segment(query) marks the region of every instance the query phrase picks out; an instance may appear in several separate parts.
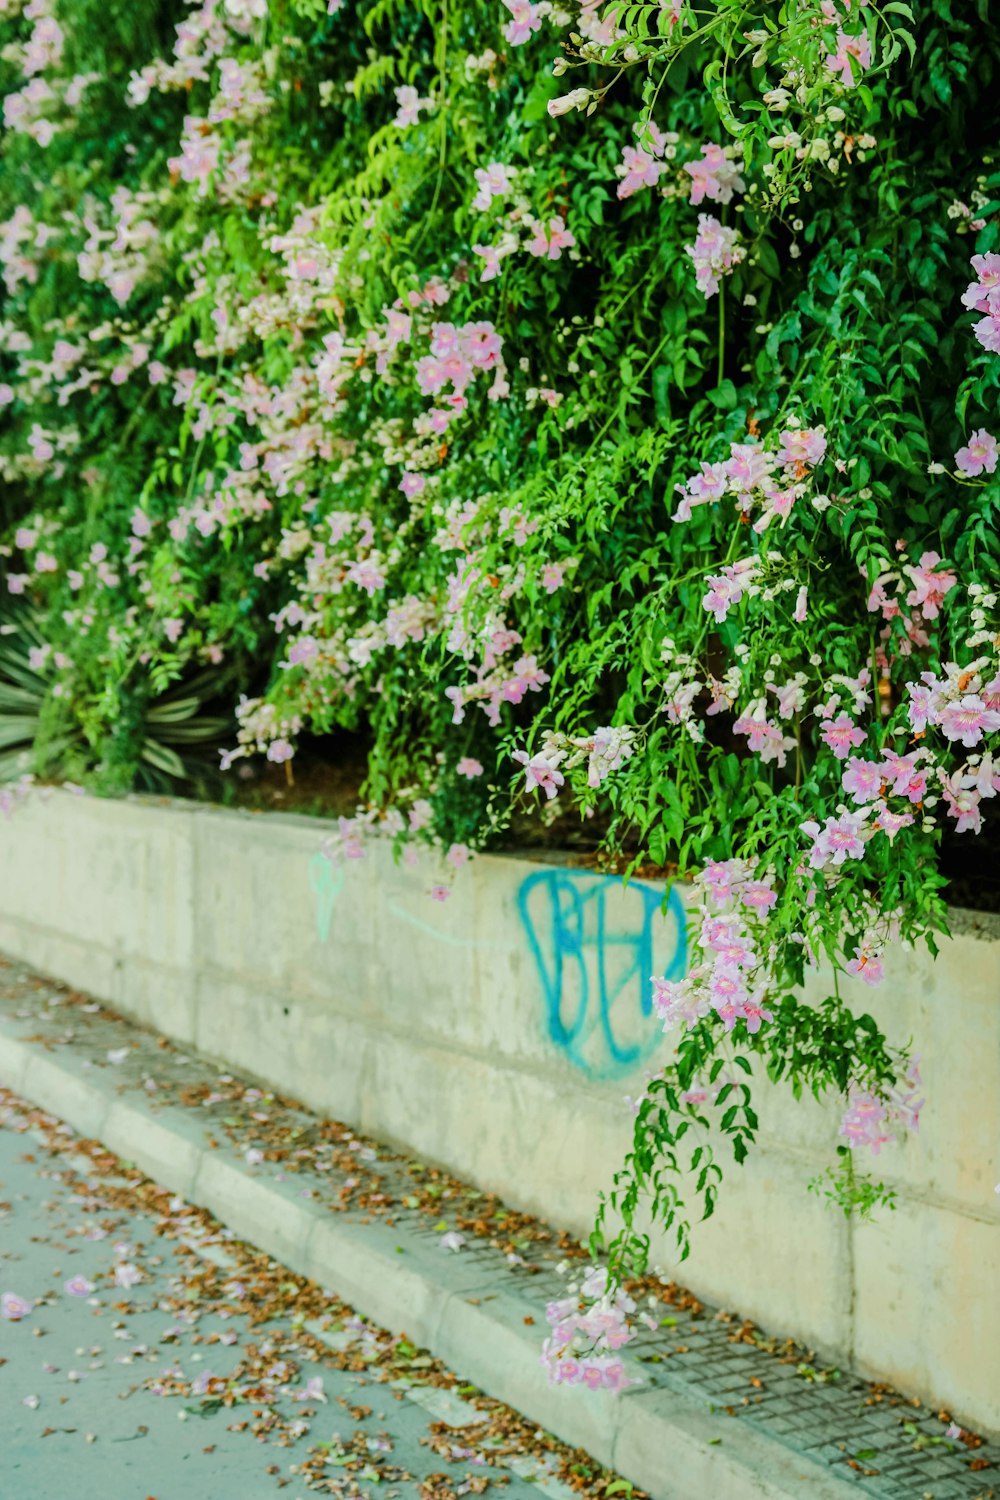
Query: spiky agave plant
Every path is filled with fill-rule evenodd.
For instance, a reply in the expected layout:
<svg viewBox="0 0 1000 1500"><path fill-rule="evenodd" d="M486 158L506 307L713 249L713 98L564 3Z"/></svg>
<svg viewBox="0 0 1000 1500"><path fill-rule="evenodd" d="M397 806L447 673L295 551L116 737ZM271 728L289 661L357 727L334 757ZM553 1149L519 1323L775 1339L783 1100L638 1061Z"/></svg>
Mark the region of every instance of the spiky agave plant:
<svg viewBox="0 0 1000 1500"><path fill-rule="evenodd" d="M104 756L79 730L68 731L50 721L45 708L51 704L48 662L44 637L33 612L28 608L0 614L0 783L16 780L30 771L51 779L99 772ZM212 666L179 681L142 704L139 731L139 761L129 777L134 788L150 791L176 791L212 775L204 755L232 737L233 713L207 712L205 706L221 701L234 676L231 668Z"/></svg>
<svg viewBox="0 0 1000 1500"><path fill-rule="evenodd" d="M229 667L207 667L195 675L182 680L146 704L140 766L136 773L136 784L150 790L174 789L173 783L193 783L211 775L214 769L206 766L203 755L229 741L234 731L234 714L206 712L206 705L220 702L234 675Z"/></svg>
<svg viewBox="0 0 1000 1500"><path fill-rule="evenodd" d="M35 747L38 742L47 690L46 674L33 659L33 653L44 649L44 639L33 614L26 609L13 614L6 612L0 615L0 783L14 781L36 769ZM53 761L70 748L71 736L65 736L62 744L58 736L48 744Z"/></svg>

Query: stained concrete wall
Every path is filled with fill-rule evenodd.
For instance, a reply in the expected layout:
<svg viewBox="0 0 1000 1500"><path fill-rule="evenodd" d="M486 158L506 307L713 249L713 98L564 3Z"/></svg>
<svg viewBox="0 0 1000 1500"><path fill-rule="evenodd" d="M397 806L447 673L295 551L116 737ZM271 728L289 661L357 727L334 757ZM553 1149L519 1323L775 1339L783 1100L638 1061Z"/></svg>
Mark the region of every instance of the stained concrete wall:
<svg viewBox="0 0 1000 1500"><path fill-rule="evenodd" d="M649 1008L649 974L683 972L684 918L676 895L664 916L661 888L508 857L481 857L459 876L447 903L429 898L439 871L395 865L386 847L338 870L317 854L326 829L318 820L148 800L102 801L58 793L28 801L0 831L0 948L366 1132L392 1140L582 1234L631 1137L625 1093L638 1094L665 1044ZM912 1037L923 1063L927 1102L919 1137L884 1151L879 1166L900 1195L898 1209L872 1224L850 1224L806 1189L834 1156L839 1108L762 1089L760 1143L743 1169L730 1166L715 1218L697 1229L682 1279L708 1298L956 1412L968 1423L1000 1431L1000 1143L1000 949L994 921L956 913L956 931L937 963L910 951L891 955L885 984L858 997L897 1041ZM657 1244L657 1263L673 1270L669 1246Z"/></svg>

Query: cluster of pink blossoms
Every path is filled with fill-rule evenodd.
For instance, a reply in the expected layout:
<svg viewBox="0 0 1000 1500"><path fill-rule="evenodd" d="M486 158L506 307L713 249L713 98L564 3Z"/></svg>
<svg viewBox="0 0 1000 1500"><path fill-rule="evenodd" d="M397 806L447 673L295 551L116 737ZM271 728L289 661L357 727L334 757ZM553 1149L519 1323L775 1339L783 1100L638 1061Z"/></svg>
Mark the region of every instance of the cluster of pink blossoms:
<svg viewBox="0 0 1000 1500"><path fill-rule="evenodd" d="M866 1148L876 1157L884 1144L895 1142L896 1136L889 1131L892 1126L915 1132L919 1126L919 1117L924 1101L920 1094L921 1082L918 1058L913 1058L900 1082L882 1092L856 1084L851 1084L839 1134L845 1138L851 1149Z"/></svg>
<svg viewBox="0 0 1000 1500"><path fill-rule="evenodd" d="M772 947L762 948L767 939L767 915L778 901L770 872L757 872L743 859L709 862L696 876L693 884L700 898L701 921L697 943L702 958L681 981L670 981L653 975L654 1005L667 1033L678 1025L689 1026L713 1012L721 1018L728 1033L743 1019L750 1034L756 1033L763 1022L774 1019L766 1004L774 955Z"/></svg>
<svg viewBox="0 0 1000 1500"><path fill-rule="evenodd" d="M847 961L844 967L849 975L859 979L871 987L877 986L884 980L884 967L883 956L886 945L890 942L898 942L900 937L898 917L892 914L886 915L870 910L863 912L864 925L860 937L856 940L854 956Z"/></svg>
<svg viewBox="0 0 1000 1500"><path fill-rule="evenodd" d="M683 248L692 260L696 274L696 284L706 299L718 293L721 279L731 274L746 257L746 251L741 244L739 232L735 229L725 226L713 216L700 213L698 221L698 232L694 243Z"/></svg>
<svg viewBox="0 0 1000 1500"><path fill-rule="evenodd" d="M821 826L812 820L801 826L812 842L807 863L815 870L834 870L849 859L862 859L866 843L880 831L892 841L900 830L930 817L939 801L953 820L957 832L982 830L981 801L1000 794L1000 758L982 747L987 736L1000 732L1000 671L994 658L980 657L965 666L947 662L941 676L926 671L908 685L907 717L914 734L921 739L929 728L936 729L947 742L977 752L949 770L929 744L902 753L888 746L872 759L851 753L868 738L844 712L832 718L832 703L820 706L815 712L828 715L821 734L844 764L841 786L857 810L843 806Z"/></svg>
<svg viewBox="0 0 1000 1500"><path fill-rule="evenodd" d="M624 200L646 187L655 187L669 168L668 163L676 157L680 136L675 132L663 132L651 120L634 128L642 143L637 148L629 145L623 148L622 162L615 169L619 180L617 197ZM713 141L701 144L701 157L685 164L681 170L690 180L690 201L694 207L706 200L728 204L735 194L745 191L745 182L727 150Z"/></svg>
<svg viewBox="0 0 1000 1500"><path fill-rule="evenodd" d="M642 188L655 186L667 168L667 161L675 155L679 137L674 133L664 133L650 120L642 131L642 138L645 144L641 147L624 146L623 151L623 161L616 168L616 174L620 179L617 190L618 199L628 199ZM637 134L641 127L635 126Z"/></svg>
<svg viewBox="0 0 1000 1500"><path fill-rule="evenodd" d="M45 149L60 131L73 123L69 112L79 106L85 90L100 76L94 73L79 74L67 79L57 77L51 81L41 76L58 68L62 60L65 43L65 34L55 15L55 0L29 0L23 11L24 18L34 23L23 45L13 44L6 49L5 61L16 65L27 82L21 89L8 92L4 97L3 122L7 130L25 135ZM0 4L0 21L5 17Z"/></svg>
<svg viewBox="0 0 1000 1500"><path fill-rule="evenodd" d="M484 321L457 326L446 322L435 323L431 331L430 352L416 361L415 376L418 387L423 395L436 396L449 385L453 397L463 397L478 373L490 371L502 372L502 339L490 322Z"/></svg>
<svg viewBox="0 0 1000 1500"><path fill-rule="evenodd" d="M1000 353L1000 254L990 252L973 256L971 262L978 279L969 285L962 298L964 306L983 315L974 330L976 338L985 349L994 353Z"/></svg>
<svg viewBox="0 0 1000 1500"><path fill-rule="evenodd" d="M525 750L516 750L511 757L525 768L526 791L542 790L548 800L554 800L565 781L563 769L570 770L587 760L587 786L593 789L600 787L608 777L633 755L635 731L627 726L603 726L588 736L573 737L550 731L545 734L541 751L530 757Z"/></svg>
<svg viewBox="0 0 1000 1500"><path fill-rule="evenodd" d="M779 433L777 449L768 449L760 442L731 443L729 459L714 463L703 462L700 471L675 488L681 500L672 518L676 522L690 521L694 507L708 503L717 503L727 494L734 496L740 512L748 517L757 513L752 528L760 534L777 518L783 523L787 520L796 502L807 493L812 472L824 459L828 447L824 427L806 428L788 426ZM820 508L829 503L825 496L816 496L812 502Z"/></svg>
<svg viewBox="0 0 1000 1500"><path fill-rule="evenodd" d="M941 677L929 672L922 673L919 684L907 683L910 700L907 711L911 726L916 734L922 734L928 726L939 728L944 737L969 749L977 748L984 736L1000 730L1000 679L995 660L983 656L964 667L948 662Z"/></svg>
<svg viewBox="0 0 1000 1500"><path fill-rule="evenodd" d="M909 656L915 648L926 648L931 643L925 622L935 620L945 599L957 583L956 573L940 566L941 558L936 552L926 551L915 565L902 555L899 568L886 570L877 579L868 599L869 612L880 612L885 623L880 633L876 660L885 674L897 656ZM893 624L897 619L903 624L905 635L902 639Z"/></svg>
<svg viewBox="0 0 1000 1500"><path fill-rule="evenodd" d="M411 85L404 85L396 88L394 92L397 105L397 112L393 120L398 128L405 129L417 123L421 111L430 111L433 107L433 99L419 96L417 89Z"/></svg>
<svg viewBox="0 0 1000 1500"><path fill-rule="evenodd" d="M701 146L702 158L685 164L683 170L692 178L691 204L697 206L706 199L723 204L729 203L735 194L745 191L745 182L727 151L716 143L706 143Z"/></svg>
<svg viewBox="0 0 1000 1500"><path fill-rule="evenodd" d="M634 1300L620 1287L610 1289L608 1273L604 1268L595 1267L586 1276L578 1292L547 1304L546 1315L551 1331L543 1346L541 1360L553 1384L581 1384L591 1389L605 1389L617 1392L636 1382L629 1379L622 1360L614 1354L634 1336L627 1319L637 1309Z"/></svg>

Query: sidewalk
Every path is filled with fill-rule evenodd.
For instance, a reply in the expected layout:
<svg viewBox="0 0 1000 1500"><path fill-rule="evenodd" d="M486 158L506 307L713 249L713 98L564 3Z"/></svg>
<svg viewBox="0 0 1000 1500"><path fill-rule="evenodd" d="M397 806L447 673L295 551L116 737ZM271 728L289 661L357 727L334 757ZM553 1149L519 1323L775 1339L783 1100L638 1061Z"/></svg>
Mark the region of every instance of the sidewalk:
<svg viewBox="0 0 1000 1500"><path fill-rule="evenodd" d="M945 1437L949 1419L883 1387L817 1365L808 1352L767 1337L735 1315L705 1306L683 1289L648 1278L641 1292L654 1298L659 1328L641 1331L630 1350L630 1366L644 1384L621 1397L550 1388L538 1361L546 1303L566 1288L555 1266L579 1249L567 1237L442 1174L262 1092L18 965L0 966L0 1083L102 1142L159 1184L212 1212L237 1234L355 1306L360 1312L443 1360L468 1381L662 1500L782 1500L787 1497L846 1500L849 1493L896 1500L993 1500L1000 1477L1000 1446ZM464 1240L457 1252L445 1248L454 1232Z"/></svg>
<svg viewBox="0 0 1000 1500"><path fill-rule="evenodd" d="M121 1166L102 1146L79 1141L65 1125L0 1089L0 1279L6 1316L0 1320L0 1500L257 1500L287 1489L288 1500L306 1500L307 1492L352 1497L377 1491L400 1500L447 1500L501 1486L506 1500L599 1500L614 1477L554 1441L540 1442L534 1428L499 1403L486 1399L405 1341L361 1320L344 1304L234 1237L208 1216ZM572 1491L561 1475L583 1486Z"/></svg>

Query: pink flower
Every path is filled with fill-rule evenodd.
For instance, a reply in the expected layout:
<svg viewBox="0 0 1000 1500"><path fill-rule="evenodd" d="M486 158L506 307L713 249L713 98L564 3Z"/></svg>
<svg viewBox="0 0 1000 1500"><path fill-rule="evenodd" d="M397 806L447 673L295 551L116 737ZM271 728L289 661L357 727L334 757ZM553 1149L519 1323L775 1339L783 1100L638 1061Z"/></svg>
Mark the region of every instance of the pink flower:
<svg viewBox="0 0 1000 1500"><path fill-rule="evenodd" d="M719 144L707 143L702 145L702 160L686 163L683 170L692 177L691 204L697 207L705 198L724 204L731 202L734 192L744 192L745 184L737 168Z"/></svg>
<svg viewBox="0 0 1000 1500"><path fill-rule="evenodd" d="M603 1384L605 1388L615 1392L623 1390L632 1383L627 1376L624 1364L618 1359L605 1364L603 1370Z"/></svg>
<svg viewBox="0 0 1000 1500"><path fill-rule="evenodd" d="M863 1090L852 1084L848 1099L848 1104L841 1123L840 1134L847 1139L851 1147L867 1146L875 1156L879 1154L881 1146L896 1139L885 1129L888 1122L888 1106L872 1092Z"/></svg>
<svg viewBox="0 0 1000 1500"><path fill-rule="evenodd" d="M775 458L766 452L756 443L739 444L732 443L730 457L723 465L729 487L735 494L748 496L756 489L761 489L770 482L775 464Z"/></svg>
<svg viewBox="0 0 1000 1500"><path fill-rule="evenodd" d="M484 263L480 278L483 283L494 279L500 274L500 262L501 250L497 247L486 245L474 245L472 249L474 255L481 257Z"/></svg>
<svg viewBox="0 0 1000 1500"><path fill-rule="evenodd" d="M897 813L890 811L885 802L880 800L875 805L876 815L872 826L886 833L891 845L896 835L902 828L912 825L915 821L913 813Z"/></svg>
<svg viewBox="0 0 1000 1500"><path fill-rule="evenodd" d="M847 87L854 87L863 73L871 64L871 52L867 34L863 32L857 36L851 36L839 29L836 39L836 51L827 55L826 66L834 74L840 74L842 83Z"/></svg>
<svg viewBox="0 0 1000 1500"><path fill-rule="evenodd" d="M787 468L814 467L822 461L827 449L827 439L823 428L812 429L786 430L780 434L781 445L777 454L778 461Z"/></svg>
<svg viewBox="0 0 1000 1500"><path fill-rule="evenodd" d="M977 341L989 352L1000 353L1000 305L993 305L989 315L976 324L974 331Z"/></svg>
<svg viewBox="0 0 1000 1500"><path fill-rule="evenodd" d="M356 561L348 570L345 576L347 580L354 583L371 597L385 587L386 580L383 571L370 559Z"/></svg>
<svg viewBox="0 0 1000 1500"><path fill-rule="evenodd" d="M530 758L525 750L516 750L511 757L525 767L527 792L537 787L544 791L548 801L557 797L559 787L564 784L564 776L556 769L563 756L563 752L557 751L549 755L539 754Z"/></svg>
<svg viewBox="0 0 1000 1500"><path fill-rule="evenodd" d="M861 978L864 982L871 986L875 986L882 982L884 975L884 967L881 957L871 955L862 950L857 956L846 963L846 972L852 976Z"/></svg>
<svg viewBox="0 0 1000 1500"><path fill-rule="evenodd" d="M702 463L701 471L687 480L684 485L675 485L675 491L682 497L676 513L672 517L672 521L679 522L691 520L692 506L707 503L714 503L721 499L725 492L729 476L727 465L720 463L712 464Z"/></svg>
<svg viewBox="0 0 1000 1500"><path fill-rule="evenodd" d="M460 344L462 352L471 362L476 369L484 370L498 368L501 363L503 340L492 323L488 321L465 324L460 330Z"/></svg>
<svg viewBox="0 0 1000 1500"><path fill-rule="evenodd" d="M967 748L974 748L980 741L984 734L1000 728L1000 713L988 708L980 696L973 694L966 694L958 701L949 702L942 712L940 723L943 734L951 741L959 740Z"/></svg>
<svg viewBox="0 0 1000 1500"><path fill-rule="evenodd" d="M128 1262L119 1262L114 1268L114 1281L117 1286L128 1289L142 1282L142 1274L136 1266Z"/></svg>
<svg viewBox="0 0 1000 1500"><path fill-rule="evenodd" d="M970 284L961 299L964 306L972 310L987 314L995 307L1000 299L1000 254L989 252L983 255L976 255L971 258L971 263L977 275L977 281Z"/></svg>
<svg viewBox="0 0 1000 1500"><path fill-rule="evenodd" d="M421 109L428 109L432 102L428 99L421 99L416 88L411 85L405 85L396 88L394 92L398 108L397 113L394 118L394 122L401 130L417 123Z"/></svg>
<svg viewBox="0 0 1000 1500"><path fill-rule="evenodd" d="M923 751L914 750L909 754L898 754L893 750L886 750L883 772L892 782L892 790L895 796L905 796L911 802L922 802L927 794L927 772L918 768L918 761Z"/></svg>
<svg viewBox="0 0 1000 1500"><path fill-rule="evenodd" d="M968 445L961 448L955 453L956 466L963 473L971 477L978 476L984 472L992 474L996 471L998 459L997 439L982 427L971 435Z"/></svg>
<svg viewBox="0 0 1000 1500"><path fill-rule="evenodd" d="M578 87L567 94L549 101L546 107L548 115L552 118L556 118L573 111L585 108L592 96L592 91L584 87Z"/></svg>
<svg viewBox="0 0 1000 1500"><path fill-rule="evenodd" d="M884 767L852 755L842 775L842 786L844 791L851 795L856 804L860 805L874 800L880 796L885 773Z"/></svg>
<svg viewBox="0 0 1000 1500"><path fill-rule="evenodd" d="M916 735L925 731L928 722L937 722L938 708L936 701L936 694L929 683L917 684L908 681L906 688L911 700L906 709L911 728Z"/></svg>
<svg viewBox="0 0 1000 1500"><path fill-rule="evenodd" d="M929 551L922 554L917 566L909 565L904 569L915 586L906 596L906 602L912 606L920 606L925 619L933 619L938 616L941 603L957 582L956 575L948 570L934 571L941 560L937 553Z"/></svg>
<svg viewBox="0 0 1000 1500"><path fill-rule="evenodd" d="M473 207L482 212L489 210L493 197L502 197L509 193L513 185L513 174L510 168L498 162L490 162L486 168L476 168L474 175L478 190L473 201Z"/></svg>
<svg viewBox="0 0 1000 1500"><path fill-rule="evenodd" d="M405 471L398 487L407 498L413 498L421 494L426 486L426 478L422 475Z"/></svg>
<svg viewBox="0 0 1000 1500"><path fill-rule="evenodd" d="M718 292L721 277L730 274L745 257L745 250L738 244L738 231L723 226L720 221L706 214L700 214L698 222L698 234L693 244L684 247L685 251L691 258L696 271L696 282L699 289L707 299Z"/></svg>
<svg viewBox="0 0 1000 1500"><path fill-rule="evenodd" d="M777 895L768 883L761 881L747 882L740 894L743 904L758 911L767 911L777 904Z"/></svg>
<svg viewBox="0 0 1000 1500"><path fill-rule="evenodd" d="M842 712L836 719L825 723L819 734L838 759L845 759L852 749L864 743L866 739L866 733L854 724L846 712Z"/></svg>
<svg viewBox="0 0 1000 1500"><path fill-rule="evenodd" d="M527 42L532 34L541 27L541 16L538 8L528 0L503 0L503 4L510 13L512 18L504 28L504 37L513 46L520 46Z"/></svg>
<svg viewBox="0 0 1000 1500"><path fill-rule="evenodd" d="M534 237L526 246L529 253L536 257L558 260L561 256L563 249L573 248L576 243L575 238L566 226L565 221L562 217L552 217L548 222L547 228L539 221L530 221Z"/></svg>
<svg viewBox="0 0 1000 1500"><path fill-rule="evenodd" d="M462 868L469 862L472 856L471 850L464 843L453 843L447 851L446 860L456 869Z"/></svg>
<svg viewBox="0 0 1000 1500"><path fill-rule="evenodd" d="M5 1292L0 1297L0 1315L12 1321L18 1321L29 1315L32 1311L34 1305L14 1292Z"/></svg>
<svg viewBox="0 0 1000 1500"><path fill-rule="evenodd" d="M617 190L617 197L623 201L645 186L654 186L665 169L665 163L656 160L641 149L626 145L623 149L623 161L615 170L620 179Z"/></svg>
<svg viewBox="0 0 1000 1500"><path fill-rule="evenodd" d="M808 616L808 587L804 585L800 587L797 595L795 608L792 615L793 620L800 623L805 621Z"/></svg>
<svg viewBox="0 0 1000 1500"><path fill-rule="evenodd" d="M424 798L419 798L414 803L409 813L409 827L411 832L419 832L431 824L433 817L433 809L430 803Z"/></svg>
<svg viewBox="0 0 1000 1500"><path fill-rule="evenodd" d="M703 605L720 624L727 618L728 610L741 601L746 592L756 592L752 587L756 573L754 565L738 564L724 567L721 575L707 575L708 591L703 599Z"/></svg>
<svg viewBox="0 0 1000 1500"><path fill-rule="evenodd" d="M733 725L734 732L748 735L749 749L755 753L759 753L765 763L775 762L780 769L785 765L786 751L795 747L797 741L792 737L783 735L781 728L767 720L763 715L743 715Z"/></svg>
<svg viewBox="0 0 1000 1500"><path fill-rule="evenodd" d="M773 1014L750 997L743 1005L743 1017L746 1023L747 1032L752 1035L758 1032L763 1021L773 1021Z"/></svg>
<svg viewBox="0 0 1000 1500"><path fill-rule="evenodd" d="M734 869L735 861L714 861L706 864L700 874L700 880L707 888L716 906L722 906L731 896L734 882L738 879L739 872Z"/></svg>
<svg viewBox="0 0 1000 1500"><path fill-rule="evenodd" d="M834 817L828 817L823 828L813 821L804 822L801 827L814 843L809 855L810 866L818 870L828 864L839 867L848 858L861 858L864 851L864 841L861 834L866 830L864 813L847 813Z"/></svg>
<svg viewBox="0 0 1000 1500"><path fill-rule="evenodd" d="M484 774L484 767L477 759L470 757L461 757L456 766L456 774L471 780Z"/></svg>
<svg viewBox="0 0 1000 1500"><path fill-rule="evenodd" d="M77 1275L64 1283L64 1290L67 1295L78 1297L88 1297L95 1291L94 1285L81 1275Z"/></svg>
<svg viewBox="0 0 1000 1500"><path fill-rule="evenodd" d="M430 893L432 899L441 902L448 900L451 894L451 890L448 886L439 884L432 887Z"/></svg>
<svg viewBox="0 0 1000 1500"><path fill-rule="evenodd" d="M714 1003L721 1013L724 1008L741 1005L747 994L746 989L738 970L732 970L717 967L713 972L708 986Z"/></svg>
<svg viewBox="0 0 1000 1500"><path fill-rule="evenodd" d="M980 808L981 794L974 784L974 778L956 775L950 777L943 773L939 773L948 813L956 822L956 833L971 831L975 834L981 833L983 822Z"/></svg>

